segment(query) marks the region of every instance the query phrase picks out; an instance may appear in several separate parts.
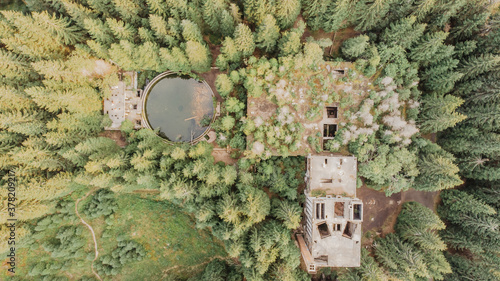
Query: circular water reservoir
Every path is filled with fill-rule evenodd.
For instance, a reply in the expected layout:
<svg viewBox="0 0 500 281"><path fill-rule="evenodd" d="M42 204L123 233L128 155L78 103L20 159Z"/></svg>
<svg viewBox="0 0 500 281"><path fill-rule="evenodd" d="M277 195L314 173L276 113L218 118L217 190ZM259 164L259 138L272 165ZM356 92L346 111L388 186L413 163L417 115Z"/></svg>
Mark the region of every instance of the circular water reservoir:
<svg viewBox="0 0 500 281"><path fill-rule="evenodd" d="M206 82L201 82L188 76L181 76L171 72L166 72L159 75L148 84L143 95L143 117L146 127L154 130L159 129L160 136L167 140L175 142L196 142L209 130L209 124L213 119L214 104L212 91Z"/></svg>

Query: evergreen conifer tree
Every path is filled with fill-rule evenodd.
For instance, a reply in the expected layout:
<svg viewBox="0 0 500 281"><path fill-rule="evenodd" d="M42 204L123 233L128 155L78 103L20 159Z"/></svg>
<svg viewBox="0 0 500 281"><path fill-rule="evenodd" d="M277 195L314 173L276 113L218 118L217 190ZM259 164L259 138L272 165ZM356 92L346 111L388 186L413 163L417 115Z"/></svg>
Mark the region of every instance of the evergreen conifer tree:
<svg viewBox="0 0 500 281"><path fill-rule="evenodd" d="M80 28L84 28L84 19L89 18L94 18L96 17L92 10L78 3L77 3L70 1L65 0L61 0L61 2L64 7L64 9L69 16Z"/></svg>
<svg viewBox="0 0 500 281"><path fill-rule="evenodd" d="M500 180L500 167L498 166L497 157L490 159L479 155L477 156L462 157L459 164L460 169L463 176L467 178L479 180L491 181L495 181Z"/></svg>
<svg viewBox="0 0 500 281"><path fill-rule="evenodd" d="M103 45L99 43L94 40L89 40L85 43L87 43L87 45L91 50L96 57L104 59L108 59L109 57L108 48L107 48Z"/></svg>
<svg viewBox="0 0 500 281"><path fill-rule="evenodd" d="M361 264L359 268L350 268L346 271L340 273L338 280L341 281L368 280L366 281L377 281L388 280L388 276L386 275L384 271L377 263L374 258L370 256L368 251L365 249L361 249Z"/></svg>
<svg viewBox="0 0 500 281"><path fill-rule="evenodd" d="M212 32L220 34L221 32L222 11L226 9L226 3L222 0L207 0L203 5L203 18L205 22L210 28Z"/></svg>
<svg viewBox="0 0 500 281"><path fill-rule="evenodd" d="M179 48L178 47L174 47L171 51L171 57L170 57L172 64L172 68L168 68L171 69L178 70L180 71L187 72L191 70L191 65L186 53ZM200 58L203 58L203 54L200 54Z"/></svg>
<svg viewBox="0 0 500 281"><path fill-rule="evenodd" d="M164 1L160 0L146 0L150 15L151 14L155 14L165 18L165 17L170 11Z"/></svg>
<svg viewBox="0 0 500 281"><path fill-rule="evenodd" d="M415 42L422 36L426 26L425 24L416 24L416 17L410 17L404 18L399 21L395 23L391 23L389 27L384 30L381 36L381 41L385 43L390 46L394 45L398 45L406 49L410 48L414 42Z"/></svg>
<svg viewBox="0 0 500 281"><path fill-rule="evenodd" d="M149 15L149 24L159 42L168 46L176 45L177 39L175 35L176 32L171 32L173 31L167 27L172 26L176 26L175 20L170 20L172 21L167 22L160 16L153 14Z"/></svg>
<svg viewBox="0 0 500 281"><path fill-rule="evenodd" d="M228 115L222 118L222 124L221 122L222 129L226 131L230 131L234 126L235 124L235 120L232 116Z"/></svg>
<svg viewBox="0 0 500 281"><path fill-rule="evenodd" d="M267 14L273 15L275 12L275 8L274 1L262 0L245 0L243 5L245 18L250 22L256 25L260 24Z"/></svg>
<svg viewBox="0 0 500 281"><path fill-rule="evenodd" d="M113 40L113 34L109 27L105 24L99 19L86 18L85 20L84 18L84 25L85 29L89 32L93 39L102 44L110 44Z"/></svg>
<svg viewBox="0 0 500 281"><path fill-rule="evenodd" d="M139 45L134 56L136 60L136 65L140 66L141 69L148 70L152 70L160 72L166 70L160 66L159 49L158 45L154 42L148 41L143 44Z"/></svg>
<svg viewBox="0 0 500 281"><path fill-rule="evenodd" d="M389 11L389 6L392 1L382 0L377 0L375 1L361 1L356 7L358 11L357 16L357 24L356 29L363 31L369 30L379 25L382 20Z"/></svg>
<svg viewBox="0 0 500 281"><path fill-rule="evenodd" d="M221 51L223 55L224 58L229 62L239 62L241 59L242 54L241 53L236 43L232 38L228 37L226 37L222 44Z"/></svg>
<svg viewBox="0 0 500 281"><path fill-rule="evenodd" d="M348 39L347 40L343 42L342 49L342 53L348 58L354 59L358 57L364 53L367 46L368 46L369 42L369 37L365 35L361 35L356 37Z"/></svg>
<svg viewBox="0 0 500 281"><path fill-rule="evenodd" d="M17 55L11 52L1 49L0 50L0 66L2 69L1 75L9 80L26 81L37 78L37 74L33 72L33 70L30 65L27 57L21 55Z"/></svg>
<svg viewBox="0 0 500 281"><path fill-rule="evenodd" d="M456 254L449 254L446 256L453 269L453 273L452 273L446 277L452 280L462 281L469 280L493 280L497 279L496 272L498 272L494 265L486 261L482 258L475 257L475 259L470 259L464 256Z"/></svg>
<svg viewBox="0 0 500 281"><path fill-rule="evenodd" d="M309 1L305 1L302 3L303 11L302 13L306 21L308 26L311 30L315 31L323 27L323 23L322 21L328 2L324 0L313 0Z"/></svg>
<svg viewBox="0 0 500 281"><path fill-rule="evenodd" d="M117 20L113 18L107 18L106 21L107 26L109 26L110 30L111 30L118 40L124 40L133 41L136 34L133 26L120 20Z"/></svg>
<svg viewBox="0 0 500 281"><path fill-rule="evenodd" d="M247 25L241 23L236 27L234 35L234 42L237 48L241 53L243 57L248 57L252 55L254 51L255 47L255 44L253 35L250 29Z"/></svg>
<svg viewBox="0 0 500 281"><path fill-rule="evenodd" d="M420 190L434 191L452 188L463 183L458 175L459 169L454 163L454 157L450 154L441 149L438 145L431 143L427 141L423 141L423 146L420 150L418 164L419 174L416 178L415 183L415 189Z"/></svg>
<svg viewBox="0 0 500 281"><path fill-rule="evenodd" d="M136 63L134 56L137 46L128 41L123 40L118 44L112 44L109 52L110 58L122 68L128 70L133 70L139 68Z"/></svg>
<svg viewBox="0 0 500 281"><path fill-rule="evenodd" d="M298 227L300 222L301 216L302 211L299 205L287 200L281 200L275 199L277 200L273 200L273 214L279 219L283 220L285 226L290 229L294 229Z"/></svg>
<svg viewBox="0 0 500 281"><path fill-rule="evenodd" d="M146 42L156 42L156 39L152 31L143 27L140 27L138 30L138 35L141 41L141 42L145 43Z"/></svg>
<svg viewBox="0 0 500 281"><path fill-rule="evenodd" d="M301 38L304 32L305 28L305 24L300 20L298 27L285 32L283 34L278 43L279 53L283 56L294 55L300 52L302 45Z"/></svg>
<svg viewBox="0 0 500 281"><path fill-rule="evenodd" d="M492 70L500 64L500 55L485 54L481 54L480 56L471 57L464 62L459 68L459 71L464 74L463 79L469 79Z"/></svg>
<svg viewBox="0 0 500 281"><path fill-rule="evenodd" d="M116 11L120 14L121 18L126 22L134 25L139 24L141 20L141 16L143 16L145 11L144 12L143 7L146 7L142 0L112 0Z"/></svg>
<svg viewBox="0 0 500 281"><path fill-rule="evenodd" d="M51 59L60 58L67 54L67 50L63 44L78 42L81 38L80 34L77 32L78 28L74 26L70 26L70 22L66 19L60 19L50 15L46 12L38 13L31 13L31 15L24 15L20 12L6 11L1 12L4 18L2 22L3 28L2 33L2 42L5 48L18 55L23 55L35 59Z"/></svg>
<svg viewBox="0 0 500 281"><path fill-rule="evenodd" d="M338 1L333 1L328 4L326 8L326 12L324 14L323 24L323 28L326 32L330 32L335 31L339 29L343 26L345 20L349 17L349 13L355 3L351 0L340 0Z"/></svg>
<svg viewBox="0 0 500 281"><path fill-rule="evenodd" d="M94 11L98 14L100 14L105 18L111 17L118 16L118 14L115 9L115 7L112 0L88 0L87 2L88 4L92 9Z"/></svg>
<svg viewBox="0 0 500 281"><path fill-rule="evenodd" d="M498 131L500 128L500 104L490 103L486 104L477 104L471 107L462 108L461 112L467 115L467 119L465 122L475 127L481 128L485 130L492 131Z"/></svg>
<svg viewBox="0 0 500 281"><path fill-rule="evenodd" d="M219 74L216 79L215 83L217 91L223 98L227 98L233 89L233 83L226 74Z"/></svg>
<svg viewBox="0 0 500 281"><path fill-rule="evenodd" d="M480 130L480 129L469 126L459 126L459 127L446 131L440 138L439 143L444 149L457 155L484 155L488 157L495 157L496 155L500 155L500 147L496 144L500 143L500 135L494 132Z"/></svg>
<svg viewBox="0 0 500 281"><path fill-rule="evenodd" d="M203 42L203 38L201 32L201 31L198 26L194 23L188 20L184 20L181 22L182 28L182 35L185 41L195 41L201 43Z"/></svg>
<svg viewBox="0 0 500 281"><path fill-rule="evenodd" d="M223 10L221 14L221 25L220 29L223 36L231 36L234 34L235 24L235 20L231 14L227 10Z"/></svg>
<svg viewBox="0 0 500 281"><path fill-rule="evenodd" d="M239 191L238 196L241 203L241 207L242 213L247 217L246 225L250 226L256 223L263 221L270 211L271 206L269 197L267 195L263 190L254 188L253 186L239 185L238 188Z"/></svg>
<svg viewBox="0 0 500 281"><path fill-rule="evenodd" d="M291 27L294 23L298 16L300 12L301 6L301 2L298 0L276 0L276 11L274 14L279 25L283 29L287 29Z"/></svg>
<svg viewBox="0 0 500 281"><path fill-rule="evenodd" d="M410 56L411 59L420 63L421 64L428 64L432 62L434 58L433 58L436 53L439 49L448 35L448 33L440 31L441 32L428 33L423 36L410 50L411 51Z"/></svg>
<svg viewBox="0 0 500 281"><path fill-rule="evenodd" d="M210 70L211 64L211 56L209 51L207 47L203 45L199 42L193 41L187 41L186 46L186 54L188 58L191 65L193 71L201 72L205 72Z"/></svg>
<svg viewBox="0 0 500 281"><path fill-rule="evenodd" d="M78 27L70 24L72 23L66 18L57 18L56 16L50 15L46 12L41 13L31 13L34 23L38 25L52 34L59 41L65 44L69 45L74 44L78 42L82 39L82 35Z"/></svg>
<svg viewBox="0 0 500 281"><path fill-rule="evenodd" d="M454 111L464 102L461 98L450 95L442 96L434 95L430 95L423 98L422 102L423 104L421 113L419 117L420 130L425 133L429 133L442 131L447 128L455 126L458 123L466 119L466 116Z"/></svg>
<svg viewBox="0 0 500 281"><path fill-rule="evenodd" d="M280 36L280 30L276 23L276 19L271 15L267 14L256 30L256 40L257 46L267 52L270 52L274 51L275 47Z"/></svg>

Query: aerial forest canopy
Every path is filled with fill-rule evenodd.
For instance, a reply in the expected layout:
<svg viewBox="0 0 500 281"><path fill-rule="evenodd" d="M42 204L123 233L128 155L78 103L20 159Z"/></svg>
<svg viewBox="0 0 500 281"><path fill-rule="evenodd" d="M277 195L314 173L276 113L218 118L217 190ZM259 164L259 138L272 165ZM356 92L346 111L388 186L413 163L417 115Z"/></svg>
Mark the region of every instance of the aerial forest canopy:
<svg viewBox="0 0 500 281"><path fill-rule="evenodd" d="M42 260L30 257L11 280L95 280L89 263L104 280L125 280L129 264L147 265L154 249L147 240L113 230L127 222L117 214L131 205L124 198L139 190L151 191L147 205L174 214L176 205L184 211L178 217L192 219L197 234L211 244L217 260L191 258L205 267L177 275L169 270L167 280L305 280L311 279L300 267L300 253L291 236L301 221L303 194L304 156L324 150L357 156L358 163L358 187L365 186L390 195L411 189L422 191L442 191L438 216L422 205L404 203L393 234L376 239L370 251L363 252L361 268L338 271L340 280L489 280L500 279L500 40L498 4L484 0L412 0L408 1L296 0L247 0L241 1L205 0L27 0L20 10L8 9L0 10L0 141L1 253L7 252L8 178L15 172L19 247L43 256ZM235 166L214 161L212 144L167 144L150 129L135 130L128 120L120 127L127 144L120 146L102 132L112 122L102 109L103 99L110 96L123 71L133 71L149 78L168 70L199 78L208 73L215 75L213 87L221 101L220 115L213 123L217 147L231 149ZM319 109L332 102L339 103L339 126L335 136L322 147L319 141L320 131L306 124L319 118ZM113 241L94 263L93 250L85 246L92 238L84 236L74 201L86 195L78 211L103 226L97 237ZM252 102L270 104L269 119L251 113ZM334 76L334 68L345 69L345 76ZM306 101L307 107L298 106L300 100ZM130 212L130 219L141 212Z"/></svg>

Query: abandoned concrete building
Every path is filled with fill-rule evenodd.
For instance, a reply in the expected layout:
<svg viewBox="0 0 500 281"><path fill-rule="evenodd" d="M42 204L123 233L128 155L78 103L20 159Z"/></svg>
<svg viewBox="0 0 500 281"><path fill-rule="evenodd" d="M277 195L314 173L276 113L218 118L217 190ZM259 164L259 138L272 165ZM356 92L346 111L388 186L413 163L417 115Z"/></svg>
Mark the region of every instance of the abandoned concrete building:
<svg viewBox="0 0 500 281"><path fill-rule="evenodd" d="M112 122L110 126L105 127L105 130L120 130L122 122L129 119L134 125L135 130L143 127L141 121L142 105L141 101L142 89L137 89L137 72L125 72L120 76L123 78L127 78L128 82L123 79L120 80L117 85L111 87L111 96L104 99L104 114L107 114L110 118Z"/></svg>
<svg viewBox="0 0 500 281"><path fill-rule="evenodd" d="M305 179L307 186L305 191L306 199L304 206L304 214L303 233L296 236L305 263L309 273L315 273L319 267L359 267L361 251L361 225L363 216L362 201L356 197L356 186L357 158L350 156L328 156L310 155L307 159L307 170Z"/></svg>

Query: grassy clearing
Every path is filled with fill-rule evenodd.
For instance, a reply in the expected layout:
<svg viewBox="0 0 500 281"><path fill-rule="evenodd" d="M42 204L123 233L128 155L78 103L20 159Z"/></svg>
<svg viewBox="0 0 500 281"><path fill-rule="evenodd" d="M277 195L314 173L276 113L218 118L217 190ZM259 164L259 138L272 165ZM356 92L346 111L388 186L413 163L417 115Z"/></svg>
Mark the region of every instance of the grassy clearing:
<svg viewBox="0 0 500 281"><path fill-rule="evenodd" d="M135 240L143 245L149 253L146 259L125 266L120 275L115 276L110 280L160 280L164 278L163 272L169 268L176 266L181 268L204 263L214 256L227 256L222 243L214 238L208 230L199 230L195 228L192 217L181 211L178 207L166 202L161 202L126 194L117 196L118 210L112 219L107 221L113 225L108 225L101 219L85 220L93 226L98 236L98 243L100 255L111 252L116 246L116 237L122 237ZM182 278L187 278L196 272L180 272L168 272ZM202 266L196 270L202 270Z"/></svg>
<svg viewBox="0 0 500 281"><path fill-rule="evenodd" d="M143 245L148 252L146 258L141 261L126 264L119 275L113 276L101 276L105 280L129 281L152 280L165 280L167 275L172 275L178 279L185 279L203 270L205 265L214 257L227 257L223 244L212 236L209 230L196 230L193 218L178 207L171 204L140 197L134 194L128 194L120 195L116 194L118 209L112 217L106 220L102 217L94 219L87 218L82 212L84 206L91 199L92 195L79 204L79 211L83 219L92 226L96 234L100 256L108 254L117 247L117 238L132 239ZM35 240L31 247L17 248L17 268L15 276L24 278L21 280L40 280L41 276L29 277L28 273L33 266L41 262L56 263L63 264L57 275L66 277L70 280L78 280L84 276L92 276L91 261L94 256L94 245L90 231L80 221L75 219L75 221L62 221L33 236ZM70 260L66 262L59 258L53 258L41 245L54 237L58 229L66 225L75 225L82 228L82 235L87 242L84 247L85 253L82 257ZM3 263L0 273L0 280L9 280L7 273L7 266ZM84 195L76 192L70 195L72 201Z"/></svg>

